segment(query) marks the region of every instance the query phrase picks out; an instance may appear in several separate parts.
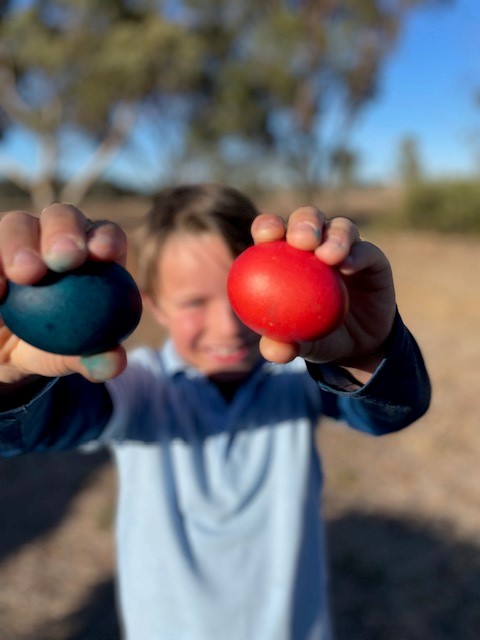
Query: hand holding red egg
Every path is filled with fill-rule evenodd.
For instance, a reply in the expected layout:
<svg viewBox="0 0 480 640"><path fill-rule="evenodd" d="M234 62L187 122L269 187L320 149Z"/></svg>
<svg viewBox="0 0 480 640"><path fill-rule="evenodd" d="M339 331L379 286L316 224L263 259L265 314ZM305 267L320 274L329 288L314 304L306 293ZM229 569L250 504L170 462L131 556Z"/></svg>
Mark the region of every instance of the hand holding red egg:
<svg viewBox="0 0 480 640"><path fill-rule="evenodd" d="M362 381L367 379L385 354L385 343L392 329L396 311L396 304L391 267L385 255L375 244L361 239L358 228L350 219L339 217L327 220L323 213L314 207L302 207L291 214L287 221L279 216L268 214L259 215L252 227L252 235L256 246L242 253L233 264L228 285L231 304L242 321L262 335L259 348L267 359L278 363L287 362L299 355L308 361L321 363L334 362L349 369Z"/></svg>

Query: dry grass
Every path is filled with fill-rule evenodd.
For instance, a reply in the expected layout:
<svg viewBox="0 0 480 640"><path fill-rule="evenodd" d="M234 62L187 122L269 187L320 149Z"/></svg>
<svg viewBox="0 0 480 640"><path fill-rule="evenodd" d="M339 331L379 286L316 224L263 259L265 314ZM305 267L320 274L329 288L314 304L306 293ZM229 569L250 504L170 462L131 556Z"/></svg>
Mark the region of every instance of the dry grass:
<svg viewBox="0 0 480 640"><path fill-rule="evenodd" d="M330 528L333 586L338 635L341 640L475 640L479 634L480 550L478 539L480 528L480 438L478 413L480 404L476 384L480 351L480 283L476 274L480 264L480 246L476 240L406 234L372 236L389 255L394 269L400 311L421 345L432 378L433 398L430 410L424 418L403 432L376 440L330 423L320 430L319 439L323 454L326 477L325 509Z"/></svg>
<svg viewBox="0 0 480 640"><path fill-rule="evenodd" d="M423 234L373 232L366 229L364 234L385 249L393 264L400 311L422 347L431 375L434 391L431 409L423 419L402 433L375 439L327 421L318 429L326 479L324 508L328 523L331 555L333 604L339 640L477 640L480 627L480 608L477 603L480 592L480 467L479 394L476 387L480 349L480 278L480 247L476 240ZM107 455L88 456L72 453L38 455L0 462L0 503L3 509L0 536L0 640L118 640L112 581L114 569L114 546L111 524L116 487L114 473ZM131 344L152 338L152 325L146 318ZM122 217L128 226L145 203L133 203Z"/></svg>

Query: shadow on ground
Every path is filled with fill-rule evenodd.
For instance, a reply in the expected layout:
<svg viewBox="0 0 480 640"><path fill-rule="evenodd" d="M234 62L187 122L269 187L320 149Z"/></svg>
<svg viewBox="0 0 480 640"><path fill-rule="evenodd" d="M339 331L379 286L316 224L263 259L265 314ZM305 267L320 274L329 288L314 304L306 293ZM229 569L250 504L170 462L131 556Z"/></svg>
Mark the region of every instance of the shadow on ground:
<svg viewBox="0 0 480 640"><path fill-rule="evenodd" d="M36 540L56 529L67 515L73 501L95 479L100 468L112 462L106 449L86 455L75 451L38 453L0 460L0 562L25 545L34 544ZM49 620L31 635L31 640L119 640L120 634L117 620L113 580L107 579L95 586L85 602L80 603L76 611L66 612L64 618L53 623ZM21 592L15 600L19 603L17 617L24 615L24 605ZM29 636L22 635L21 640L30 640Z"/></svg>
<svg viewBox="0 0 480 640"><path fill-rule="evenodd" d="M338 640L478 640L480 632L480 548L473 545L455 541L448 528L354 513L329 524L333 607Z"/></svg>
<svg viewBox="0 0 480 640"><path fill-rule="evenodd" d="M109 460L109 455L105 450L87 455L73 451L61 453L53 452L37 453L0 460L0 561L20 547L33 541L54 528L63 520L72 500L87 484L98 469Z"/></svg>
<svg viewBox="0 0 480 640"><path fill-rule="evenodd" d="M30 636L22 638L22 640L120 640L121 636L116 611L114 585L112 579L98 584L90 594L87 601L82 603L77 610L68 614L64 619L54 623L50 622Z"/></svg>
<svg viewBox="0 0 480 640"><path fill-rule="evenodd" d="M429 527L360 514L351 514L329 524L333 607L337 640L478 640L480 625L480 549L467 544L451 542L449 532L433 530ZM26 640L120 640L118 625L115 614L113 586L111 582L98 585L90 595L89 599L63 621L59 621L58 632L50 625ZM61 635L61 628L69 628L67 635Z"/></svg>
<svg viewBox="0 0 480 640"><path fill-rule="evenodd" d="M337 640L478 640L480 625L480 547L456 540L448 528L437 525L406 521L358 512L327 522L330 553L332 598ZM59 455L46 454L42 466L32 456L0 461L0 502L1 508L0 559L4 559L22 544L30 543L58 525L64 516L72 499L85 487L94 472L109 459L105 452L86 456L73 452ZM23 640L119 640L120 636L115 606L114 586L111 579L102 578L84 601L53 624L49 621ZM22 615L22 595L18 594L18 616Z"/></svg>

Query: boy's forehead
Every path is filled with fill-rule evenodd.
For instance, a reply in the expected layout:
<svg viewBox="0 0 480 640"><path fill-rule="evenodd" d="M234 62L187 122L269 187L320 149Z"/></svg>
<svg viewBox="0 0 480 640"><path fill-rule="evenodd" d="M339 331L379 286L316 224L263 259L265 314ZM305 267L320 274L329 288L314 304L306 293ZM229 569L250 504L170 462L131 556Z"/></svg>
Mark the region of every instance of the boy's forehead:
<svg viewBox="0 0 480 640"><path fill-rule="evenodd" d="M157 279L177 277L184 273L200 274L205 271L220 270L228 270L233 260L231 252L223 238L218 234L207 232L199 234L181 232L173 234L164 244L157 258Z"/></svg>
<svg viewBox="0 0 480 640"><path fill-rule="evenodd" d="M173 234L165 241L158 257L158 261L172 259L176 261L182 260L187 261L190 259L196 260L197 259L204 260L209 255L214 254L218 256L223 256L229 259L233 259L229 246L223 237L219 234L209 231L198 233L181 231Z"/></svg>

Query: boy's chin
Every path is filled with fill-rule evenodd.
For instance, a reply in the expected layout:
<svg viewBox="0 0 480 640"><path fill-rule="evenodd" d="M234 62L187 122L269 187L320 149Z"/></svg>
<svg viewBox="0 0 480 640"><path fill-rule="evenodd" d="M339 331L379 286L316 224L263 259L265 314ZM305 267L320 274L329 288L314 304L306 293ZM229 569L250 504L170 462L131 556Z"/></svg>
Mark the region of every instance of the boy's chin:
<svg viewBox="0 0 480 640"><path fill-rule="evenodd" d="M208 376L210 380L214 383L218 385L229 384L240 384L249 377L251 371L246 371L244 372L225 372L212 374Z"/></svg>
<svg viewBox="0 0 480 640"><path fill-rule="evenodd" d="M249 376L259 361L256 362L244 367L230 370L226 369L215 371L210 372L208 376L211 380L217 383L226 383L241 382L249 377Z"/></svg>

